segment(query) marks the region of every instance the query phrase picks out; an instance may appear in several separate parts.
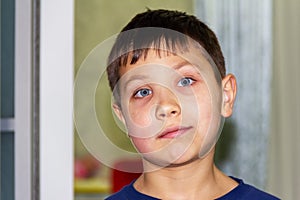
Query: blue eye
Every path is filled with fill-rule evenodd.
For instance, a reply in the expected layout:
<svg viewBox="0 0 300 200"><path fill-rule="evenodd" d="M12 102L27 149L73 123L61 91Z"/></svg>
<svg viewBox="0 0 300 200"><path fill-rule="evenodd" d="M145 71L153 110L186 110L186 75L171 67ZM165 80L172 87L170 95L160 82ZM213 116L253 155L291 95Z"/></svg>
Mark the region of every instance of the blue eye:
<svg viewBox="0 0 300 200"><path fill-rule="evenodd" d="M180 79L177 85L177 86L184 87L192 85L192 84L196 81L191 78L189 78L185 77L185 78Z"/></svg>
<svg viewBox="0 0 300 200"><path fill-rule="evenodd" d="M150 89L141 89L137 91L134 95L134 97L138 98L142 98L147 96L153 93L152 92Z"/></svg>

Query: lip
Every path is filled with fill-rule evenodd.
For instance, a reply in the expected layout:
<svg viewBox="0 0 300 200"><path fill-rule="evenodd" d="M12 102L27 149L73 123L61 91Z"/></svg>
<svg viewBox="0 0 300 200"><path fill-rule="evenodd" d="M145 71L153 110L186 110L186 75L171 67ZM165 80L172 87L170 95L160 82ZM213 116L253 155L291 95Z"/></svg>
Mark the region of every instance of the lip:
<svg viewBox="0 0 300 200"><path fill-rule="evenodd" d="M175 127L170 127L165 129L161 134L159 134L158 138L161 139L172 139L180 136L184 134L193 127L191 126L173 126Z"/></svg>

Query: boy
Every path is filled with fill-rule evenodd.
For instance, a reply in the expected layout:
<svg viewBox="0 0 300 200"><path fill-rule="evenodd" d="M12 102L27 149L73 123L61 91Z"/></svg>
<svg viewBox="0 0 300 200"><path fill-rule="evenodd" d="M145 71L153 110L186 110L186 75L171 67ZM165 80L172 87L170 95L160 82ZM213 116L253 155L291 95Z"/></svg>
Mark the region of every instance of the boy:
<svg viewBox="0 0 300 200"><path fill-rule="evenodd" d="M231 116L236 94L236 78L231 74L226 74L224 59L215 34L204 24L193 16L178 11L158 10L149 10L136 16L123 29L116 40L109 57L107 70L109 82L115 98L113 109L120 120L125 124L129 137L136 149L142 156L144 172L139 178L118 192L107 198L108 200L137 199L181 199L201 199L205 200L216 199L261 199L270 200L278 198L272 196L244 183L241 179L225 176L214 164L215 144L221 131L224 118Z"/></svg>

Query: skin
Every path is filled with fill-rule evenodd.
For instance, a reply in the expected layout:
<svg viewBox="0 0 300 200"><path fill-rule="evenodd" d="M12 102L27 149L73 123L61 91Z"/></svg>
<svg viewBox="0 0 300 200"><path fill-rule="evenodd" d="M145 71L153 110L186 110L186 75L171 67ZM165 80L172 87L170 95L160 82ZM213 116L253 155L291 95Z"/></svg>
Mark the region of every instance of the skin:
<svg viewBox="0 0 300 200"><path fill-rule="evenodd" d="M114 111L121 121L126 125L130 139L138 151L143 155L143 159L145 172L135 181L134 186L139 192L162 199L200 199L214 199L222 196L237 186L236 182L222 173L214 164L213 160L214 154L214 143L210 139L211 134L217 131L213 128L219 126L219 121L215 117L216 113L225 117L231 116L236 94L236 78L230 74L222 78L222 88L220 92L221 97L212 98L211 92L219 93L214 91L216 83L207 83L207 80L213 80L213 73L208 73L207 77L203 77L199 70L184 59L176 55L158 56L155 52L150 50L146 59L141 59L133 65L121 66L120 71L121 79L119 83L121 94L121 107L114 105ZM213 146L202 156L198 156L208 141ZM203 56L199 61L202 67L210 69L210 65Z"/></svg>

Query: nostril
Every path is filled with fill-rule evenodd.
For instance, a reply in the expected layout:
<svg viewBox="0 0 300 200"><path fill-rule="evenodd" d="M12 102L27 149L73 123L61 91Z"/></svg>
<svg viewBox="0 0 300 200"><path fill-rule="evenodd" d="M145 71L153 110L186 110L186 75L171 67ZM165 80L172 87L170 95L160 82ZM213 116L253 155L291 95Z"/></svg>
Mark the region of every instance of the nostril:
<svg viewBox="0 0 300 200"><path fill-rule="evenodd" d="M177 106L171 105L161 104L156 107L156 117L160 119L164 119L170 117L175 117L180 114L180 108Z"/></svg>
<svg viewBox="0 0 300 200"><path fill-rule="evenodd" d="M160 116L162 117L166 117L166 114L165 113L161 113Z"/></svg>
<svg viewBox="0 0 300 200"><path fill-rule="evenodd" d="M175 111L171 111L172 116L173 115L177 114L177 111L173 110Z"/></svg>

